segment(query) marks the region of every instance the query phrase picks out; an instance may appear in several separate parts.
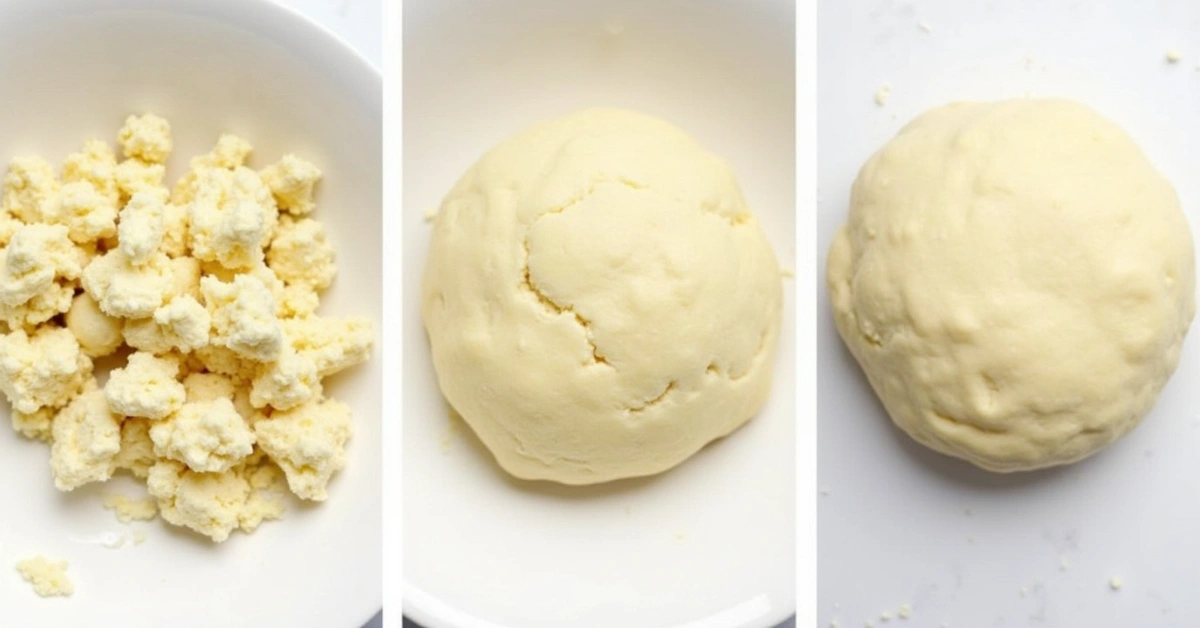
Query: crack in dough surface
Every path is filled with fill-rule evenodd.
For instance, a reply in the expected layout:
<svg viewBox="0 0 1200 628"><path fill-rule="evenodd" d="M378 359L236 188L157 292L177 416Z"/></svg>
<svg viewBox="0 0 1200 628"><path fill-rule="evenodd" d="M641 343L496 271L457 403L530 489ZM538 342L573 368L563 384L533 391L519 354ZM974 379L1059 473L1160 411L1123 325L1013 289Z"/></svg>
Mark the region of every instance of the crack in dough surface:
<svg viewBox="0 0 1200 628"><path fill-rule="evenodd" d="M524 258L522 270L523 278L522 287L528 290L541 303L550 311L556 314L566 314L571 315L580 327L591 352L592 363L598 365L611 366L596 345L592 332L590 322L571 307L562 305L556 302L539 289L533 280L529 264L530 247L528 234L534 223L546 216L552 214L560 214L595 193L596 186L603 181L596 181L591 184L585 193L556 208L550 209L536 217L527 228L523 240L523 248ZM632 189L640 189L644 187L627 180L618 181Z"/></svg>

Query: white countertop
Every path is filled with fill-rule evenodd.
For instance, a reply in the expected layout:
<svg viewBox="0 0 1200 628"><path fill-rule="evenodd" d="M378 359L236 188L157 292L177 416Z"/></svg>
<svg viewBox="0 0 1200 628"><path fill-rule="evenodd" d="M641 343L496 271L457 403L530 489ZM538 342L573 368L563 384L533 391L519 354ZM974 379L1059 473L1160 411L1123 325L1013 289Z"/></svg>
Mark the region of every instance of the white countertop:
<svg viewBox="0 0 1200 628"><path fill-rule="evenodd" d="M834 328L825 289L818 292L818 403L819 605L821 625L894 627L1150 626L1190 628L1200 625L1200 550L1195 539L1200 515L1200 333L1194 324L1177 371L1142 426L1108 449L1081 463L1048 471L1007 475L991 474L927 450L893 427ZM991 0L821 0L818 53L818 251L811 253L823 285L825 255L836 228L845 220L850 185L864 161L915 114L948 101L1055 95L1083 101L1123 126L1176 187L1195 234L1200 233L1200 143L1199 3L1189 0L1136 3L1123 0L1053 0L998 2ZM885 106L878 106L872 97L885 82L893 88ZM905 603L913 605L909 621L895 619ZM1173 47L1184 55L1175 65L1164 59ZM1124 580L1118 591L1109 585L1114 575Z"/></svg>

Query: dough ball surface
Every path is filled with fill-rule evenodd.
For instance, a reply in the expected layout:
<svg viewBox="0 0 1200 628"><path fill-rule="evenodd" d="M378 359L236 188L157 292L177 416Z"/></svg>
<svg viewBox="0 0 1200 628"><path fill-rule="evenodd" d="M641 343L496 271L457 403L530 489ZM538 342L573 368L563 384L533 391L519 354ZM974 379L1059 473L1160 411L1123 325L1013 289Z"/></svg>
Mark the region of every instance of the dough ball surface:
<svg viewBox="0 0 1200 628"><path fill-rule="evenodd" d="M1195 309L1193 242L1175 190L1122 129L1082 104L1060 100L1013 100L990 103L958 103L931 110L907 125L862 167L851 193L849 218L828 252L827 283L838 329L895 424L924 445L994 471L1027 470L1075 462L1096 452L1133 429L1149 411L1177 363Z"/></svg>
<svg viewBox="0 0 1200 628"><path fill-rule="evenodd" d="M100 310L99 306L93 298L84 291L75 296L65 318L66 326L73 334L85 353L94 358L111 354L124 342L123 331L124 322L120 319L109 316Z"/></svg>
<svg viewBox="0 0 1200 628"><path fill-rule="evenodd" d="M441 391L507 471L520 478L587 484L663 472L744 423L761 408L770 388L772 359L780 326L782 293L779 267L764 233L745 202L731 170L682 131L657 118L615 109L589 109L536 125L497 145L466 172L444 201L435 220L423 286L422 310Z"/></svg>

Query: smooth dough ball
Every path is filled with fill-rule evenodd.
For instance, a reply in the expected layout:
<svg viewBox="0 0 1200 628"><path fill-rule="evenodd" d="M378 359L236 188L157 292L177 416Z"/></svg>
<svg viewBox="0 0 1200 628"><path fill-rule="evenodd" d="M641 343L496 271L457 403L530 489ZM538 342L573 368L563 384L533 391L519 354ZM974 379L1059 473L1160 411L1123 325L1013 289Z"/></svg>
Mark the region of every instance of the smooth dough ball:
<svg viewBox="0 0 1200 628"><path fill-rule="evenodd" d="M423 288L422 309L440 389L509 473L522 478L584 484L659 473L682 462L706 444L735 430L759 410L769 392L772 360L781 319L782 292L779 267L765 235L744 200L731 169L679 129L656 118L619 110L591 109L534 126L490 150L460 180L444 201L435 221Z"/></svg>
<svg viewBox="0 0 1200 628"><path fill-rule="evenodd" d="M849 221L837 235L829 253L827 281L838 329L895 423L922 444L993 471L1027 470L1075 462L1099 450L1134 428L1148 412L1175 367L1195 308L1193 243L1175 191L1124 131L1086 106L1062 100L1017 100L992 103L957 103L929 111L908 125L865 164L852 188Z"/></svg>
<svg viewBox="0 0 1200 628"><path fill-rule="evenodd" d="M94 299L84 291L75 296L71 306L65 317L66 326L73 333L85 354L94 358L112 354L123 342L123 321L109 316L103 313Z"/></svg>

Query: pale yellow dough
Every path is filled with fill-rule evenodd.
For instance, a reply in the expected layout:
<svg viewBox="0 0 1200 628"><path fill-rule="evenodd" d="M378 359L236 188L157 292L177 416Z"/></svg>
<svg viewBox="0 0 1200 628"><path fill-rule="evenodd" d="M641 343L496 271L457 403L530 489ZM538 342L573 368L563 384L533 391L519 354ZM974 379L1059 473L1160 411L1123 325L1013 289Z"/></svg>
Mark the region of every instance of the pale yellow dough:
<svg viewBox="0 0 1200 628"><path fill-rule="evenodd" d="M591 109L539 124L494 147L463 176L444 201L435 219L423 288L422 309L441 390L508 472L521 478L585 484L659 473L679 464L709 442L733 431L757 412L767 397L781 316L780 270L766 237L743 198L731 169L679 129L659 119L621 110Z"/></svg>
<svg viewBox="0 0 1200 628"><path fill-rule="evenodd" d="M837 327L895 423L922 444L994 471L1027 470L1074 462L1092 454L1133 429L1149 411L1176 366L1195 309L1193 242L1175 191L1125 132L1087 107L1063 100L1015 100L991 103L958 103L932 110L906 126L864 165L852 189L849 220L837 235L829 253L827 279Z"/></svg>

